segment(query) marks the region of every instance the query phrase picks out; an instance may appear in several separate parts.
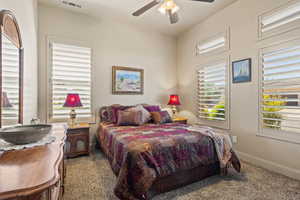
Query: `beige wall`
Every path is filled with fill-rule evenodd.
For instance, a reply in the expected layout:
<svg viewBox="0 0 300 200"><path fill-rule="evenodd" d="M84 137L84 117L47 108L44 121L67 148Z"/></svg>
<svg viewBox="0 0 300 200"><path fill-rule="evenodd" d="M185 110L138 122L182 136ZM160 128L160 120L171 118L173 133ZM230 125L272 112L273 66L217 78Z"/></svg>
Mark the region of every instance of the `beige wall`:
<svg viewBox="0 0 300 200"><path fill-rule="evenodd" d="M17 19L20 29L24 47L24 124L30 123L30 119L37 117L37 0L28 0L24 1L16 0L0 0L0 9L6 9L12 11L15 15Z"/></svg>
<svg viewBox="0 0 300 200"><path fill-rule="evenodd" d="M292 38L299 35L300 31L298 30L276 37L262 41L258 41L258 16L263 13L289 1L286 0L240 0L238 1L199 24L178 38L178 68L179 92L183 99L182 114L189 116L192 123L197 121L195 116L196 112L196 68L202 63L219 58L231 56L231 61L251 57L253 62L253 81L250 83L237 84L231 85L230 95L231 101L230 113L231 117L230 124L230 131L232 135L238 136L238 142L235 147L243 159L265 167L275 171L283 173L292 177L300 179L300 145L268 138L257 136L258 130L258 74L259 66L258 59L259 49L269 44ZM228 53L216 55L213 59L207 57L202 58L194 55L195 46L197 42L223 31L229 27L231 39L230 44L231 47Z"/></svg>
<svg viewBox="0 0 300 200"><path fill-rule="evenodd" d="M94 79L93 86L93 103L95 113L101 106L118 103L123 104L150 103L155 103L166 104L169 93L176 92L177 81L176 76L176 39L158 33L146 31L124 24L113 21L97 19L84 15L40 4L39 7L39 70L39 107L40 119L46 119L46 94L47 88L46 84L47 54L47 37L53 37L61 39L68 38L68 40L77 41L89 45L93 51L93 75ZM142 68L145 70L145 81L144 95L112 95L111 91L112 75L112 65Z"/></svg>

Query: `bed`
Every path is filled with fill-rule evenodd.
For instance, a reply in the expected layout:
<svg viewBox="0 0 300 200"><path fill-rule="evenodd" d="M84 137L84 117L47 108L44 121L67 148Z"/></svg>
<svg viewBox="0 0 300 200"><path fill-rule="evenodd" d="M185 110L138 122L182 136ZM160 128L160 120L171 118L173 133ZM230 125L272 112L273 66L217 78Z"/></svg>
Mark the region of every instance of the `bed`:
<svg viewBox="0 0 300 200"><path fill-rule="evenodd" d="M116 196L123 200L150 199L155 195L195 182L214 175L220 174L220 166L213 139L208 136L188 130L189 125L177 123L155 124L150 123L139 126L118 126L114 123L102 121L99 125L97 138L101 148L109 160L112 169L117 178L117 182L114 191ZM240 170L240 162L233 151L232 158Z"/></svg>

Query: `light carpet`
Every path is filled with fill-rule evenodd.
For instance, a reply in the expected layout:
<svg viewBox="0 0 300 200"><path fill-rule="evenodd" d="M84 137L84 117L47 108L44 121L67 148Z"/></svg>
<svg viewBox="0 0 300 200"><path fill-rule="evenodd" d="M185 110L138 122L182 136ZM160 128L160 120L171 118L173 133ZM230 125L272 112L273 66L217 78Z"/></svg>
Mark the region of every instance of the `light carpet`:
<svg viewBox="0 0 300 200"><path fill-rule="evenodd" d="M153 200L300 200L300 182L289 178L266 170L243 162L242 165L242 174L232 173L229 177L214 176L179 189L156 196ZM113 189L116 182L116 178L110 168L108 161L100 151L92 154L88 157L81 157L67 160L67 172L65 190L64 200L119 200L113 193Z"/></svg>

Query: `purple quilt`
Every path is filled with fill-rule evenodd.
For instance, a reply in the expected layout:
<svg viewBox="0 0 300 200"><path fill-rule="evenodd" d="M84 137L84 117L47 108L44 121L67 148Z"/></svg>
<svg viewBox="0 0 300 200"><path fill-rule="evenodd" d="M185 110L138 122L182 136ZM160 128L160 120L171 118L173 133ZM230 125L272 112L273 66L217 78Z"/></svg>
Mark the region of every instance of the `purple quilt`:
<svg viewBox="0 0 300 200"><path fill-rule="evenodd" d="M117 184L115 188L115 194L121 199L144 199L148 191L154 182L159 177L165 177L181 170L185 170L192 169L199 166L212 164L218 162L213 140L209 137L199 133L187 131L188 125L172 123L159 125L155 124L148 124L141 126L117 126L110 123L101 123L99 129L99 139L102 149L107 155L113 171L117 176Z"/></svg>

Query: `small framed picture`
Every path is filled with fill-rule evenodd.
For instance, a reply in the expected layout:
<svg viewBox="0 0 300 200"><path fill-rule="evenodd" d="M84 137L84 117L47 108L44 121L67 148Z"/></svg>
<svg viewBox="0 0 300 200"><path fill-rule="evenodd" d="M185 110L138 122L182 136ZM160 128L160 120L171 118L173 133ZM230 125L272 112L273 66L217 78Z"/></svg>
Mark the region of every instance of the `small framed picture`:
<svg viewBox="0 0 300 200"><path fill-rule="evenodd" d="M143 94L144 90L144 70L142 69L133 68L125 67L114 66L112 69L112 93L115 94L119 95L138 94Z"/></svg>
<svg viewBox="0 0 300 200"><path fill-rule="evenodd" d="M251 58L247 58L249 59L238 60L240 61L234 61L232 64L232 69L233 83L240 83L247 82L251 82L252 75L251 68Z"/></svg>

